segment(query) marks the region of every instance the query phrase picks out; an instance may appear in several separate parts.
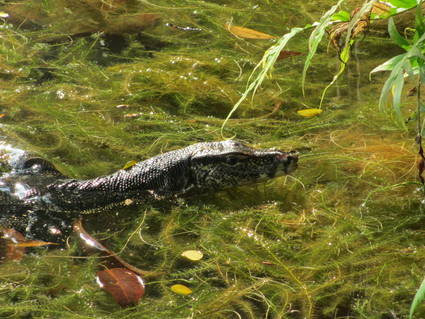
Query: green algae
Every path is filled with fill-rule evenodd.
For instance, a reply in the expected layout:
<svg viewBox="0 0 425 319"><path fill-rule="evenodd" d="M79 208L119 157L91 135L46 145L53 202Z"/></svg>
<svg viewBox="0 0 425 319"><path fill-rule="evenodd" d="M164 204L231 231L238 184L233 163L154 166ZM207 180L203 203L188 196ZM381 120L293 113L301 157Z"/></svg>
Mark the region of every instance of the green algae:
<svg viewBox="0 0 425 319"><path fill-rule="evenodd" d="M225 133L261 147L275 147L300 151L300 167L294 175L263 184L207 195L168 205L131 207L107 216L95 215L85 217L87 228L127 261L140 268L166 274L146 279L146 295L137 307L122 310L94 281L99 258L76 258L75 238L71 250L36 249L19 263L11 262L0 265L0 317L34 318L253 318L360 317L377 318L407 315L415 292L423 278L423 196L416 183L414 132L404 132L386 117L375 112L382 82L378 76L371 84L367 80L368 69L356 74L356 64L347 65L348 73L329 93L321 116L305 120L296 114L296 110L319 105L321 91L332 78L338 60L321 45L308 73L305 99L300 89L303 57L290 58L276 65L272 78L266 79L253 100L245 101L225 128ZM277 1L258 2L248 7L245 1L220 2L172 1L150 3L144 0L129 11L159 14L164 22L154 28L122 36L123 48L114 50L117 41L99 33L84 36L68 34L60 21L47 26L26 28L4 23L1 29L0 61L1 95L0 114L7 113L0 120L1 137L27 151L37 153L55 164L69 176L86 178L108 173L122 167L130 160L140 160L199 141L221 140L221 124L245 88L249 75L272 42L238 39L221 27L228 22L280 36L290 28L317 20L328 7L320 2L303 11L303 5L289 7ZM365 38L358 55L361 64L379 65L369 54L389 48L384 38ZM179 255L186 249L200 249L205 257L199 262L186 261ZM169 288L177 282L189 287L195 292L187 296L175 295ZM167 22L182 26L202 28L202 32L180 30L164 26ZM302 52L307 36L292 43L294 49Z"/></svg>

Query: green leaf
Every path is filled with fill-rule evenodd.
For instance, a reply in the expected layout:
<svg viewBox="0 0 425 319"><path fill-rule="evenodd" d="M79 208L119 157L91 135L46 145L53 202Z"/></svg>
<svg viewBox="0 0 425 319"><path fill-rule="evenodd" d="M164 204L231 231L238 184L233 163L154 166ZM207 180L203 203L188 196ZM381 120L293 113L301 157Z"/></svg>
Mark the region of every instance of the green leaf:
<svg viewBox="0 0 425 319"><path fill-rule="evenodd" d="M394 82L393 89L393 107L395 112L402 123L404 123L400 105L401 105L401 97L402 91L404 84L404 77L403 72L399 72Z"/></svg>
<svg viewBox="0 0 425 319"><path fill-rule="evenodd" d="M286 45L290 39L307 28L309 28L309 25L304 28L292 28L291 31L280 38L277 43L268 49L265 53L262 59L256 66L252 72L250 76L248 81L249 85L241 97L236 103L228 114L221 127L221 134L223 137L223 131L226 124L231 117L233 113L237 110L240 105L248 96L252 92L253 96L256 91L264 80L269 72L272 68L280 53ZM250 78L254 78L252 82ZM258 71L258 74L255 73Z"/></svg>
<svg viewBox="0 0 425 319"><path fill-rule="evenodd" d="M417 68L419 69L419 73L420 77L422 83L425 83L425 71L423 65L421 68Z"/></svg>
<svg viewBox="0 0 425 319"><path fill-rule="evenodd" d="M409 42L403 37L400 35L395 25L392 17L390 17L388 23L388 27L389 33L391 37L397 45L398 45L407 51L410 47L411 46Z"/></svg>
<svg viewBox="0 0 425 319"><path fill-rule="evenodd" d="M332 16L332 20L335 21L335 20L339 20L343 22L347 22L350 21L350 13L344 10L341 10L337 13L336 13Z"/></svg>
<svg viewBox="0 0 425 319"><path fill-rule="evenodd" d="M422 5L418 5L417 8L415 18L415 31L413 39L415 43L416 42L422 37L425 32L425 25L423 19L422 9ZM420 3L422 4L422 0Z"/></svg>
<svg viewBox="0 0 425 319"><path fill-rule="evenodd" d="M318 46L322 39L326 31L326 27L332 23L332 17L337 9L339 8L343 0L339 0L337 4L335 5L322 16L321 20L317 24L315 30L311 34L309 40L309 52L306 58L302 74L301 85L304 96L305 94L305 82L307 71L310 65L311 60L315 54Z"/></svg>
<svg viewBox="0 0 425 319"><path fill-rule="evenodd" d="M421 61L425 61L425 57L420 49L415 45L413 46L412 46L408 52L408 56L410 57L414 57L418 58L417 60ZM421 64L420 62L419 65Z"/></svg>
<svg viewBox="0 0 425 319"><path fill-rule="evenodd" d="M374 73L384 71L392 71L397 64L398 64L407 57L407 53L403 53L394 57L373 69L370 73L370 77L372 73Z"/></svg>
<svg viewBox="0 0 425 319"><path fill-rule="evenodd" d="M383 110L386 104L387 98L393 88L394 88L393 99L393 106L396 112L399 116L399 120L405 128L405 124L401 115L400 106L400 99L401 95L399 93L404 84L403 68L404 68L406 63L410 63L408 58L408 54L406 52L399 61L393 68L390 75L386 81L382 90L381 93L379 104L380 109Z"/></svg>
<svg viewBox="0 0 425 319"><path fill-rule="evenodd" d="M398 8L411 8L416 6L417 5L417 1L415 0L390 0L389 2L393 5Z"/></svg>
<svg viewBox="0 0 425 319"><path fill-rule="evenodd" d="M415 295L411 305L409 315L409 319L412 319L414 314L415 310L420 303L424 300L425 296L425 279L424 279L421 284L418 290Z"/></svg>

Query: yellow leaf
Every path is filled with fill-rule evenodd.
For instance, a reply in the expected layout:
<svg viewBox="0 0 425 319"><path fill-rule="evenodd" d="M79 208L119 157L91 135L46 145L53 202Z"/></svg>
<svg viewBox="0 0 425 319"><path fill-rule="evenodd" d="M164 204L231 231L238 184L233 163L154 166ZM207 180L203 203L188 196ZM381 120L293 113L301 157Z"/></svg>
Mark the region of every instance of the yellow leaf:
<svg viewBox="0 0 425 319"><path fill-rule="evenodd" d="M18 247L36 247L50 245L59 245L58 243L48 242L31 240L27 240L25 241L24 241L12 244L13 246Z"/></svg>
<svg viewBox="0 0 425 319"><path fill-rule="evenodd" d="M320 109L310 108L312 109L307 109L299 110L297 113L302 116L307 117L312 117L317 115L323 112L324 111Z"/></svg>
<svg viewBox="0 0 425 319"><path fill-rule="evenodd" d="M130 161L128 162L124 165L123 170L127 170L132 167L136 164L138 163L135 161Z"/></svg>
<svg viewBox="0 0 425 319"><path fill-rule="evenodd" d="M0 11L0 18L8 18L9 16L10 15L6 12L2 11Z"/></svg>
<svg viewBox="0 0 425 319"><path fill-rule="evenodd" d="M189 288L183 285L179 284L174 284L176 285L171 286L170 290L177 294L183 295L187 295L192 293L193 291Z"/></svg>
<svg viewBox="0 0 425 319"><path fill-rule="evenodd" d="M203 258L203 253L201 251L195 250L188 250L181 253L181 257L182 256L188 259L193 261L197 261Z"/></svg>
<svg viewBox="0 0 425 319"><path fill-rule="evenodd" d="M273 39L277 37L270 35L251 29L243 27L233 26L225 24L224 27L230 32L239 37L251 39Z"/></svg>

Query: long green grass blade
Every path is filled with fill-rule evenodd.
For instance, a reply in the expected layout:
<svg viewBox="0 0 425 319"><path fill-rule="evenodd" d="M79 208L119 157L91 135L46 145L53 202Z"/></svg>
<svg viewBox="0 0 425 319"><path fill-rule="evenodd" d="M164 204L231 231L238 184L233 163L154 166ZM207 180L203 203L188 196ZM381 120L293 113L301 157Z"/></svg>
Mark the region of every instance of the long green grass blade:
<svg viewBox="0 0 425 319"><path fill-rule="evenodd" d="M424 279L421 284L418 290L415 295L411 305L409 315L409 319L413 319L413 315L418 305L424 300L425 296L425 279Z"/></svg>
<svg viewBox="0 0 425 319"><path fill-rule="evenodd" d="M404 59L407 54L408 53L405 53L395 56L389 60L388 60L376 67L371 71L369 75L369 79L371 79L372 72L373 73L384 71L392 71L396 66L398 64Z"/></svg>
<svg viewBox="0 0 425 319"><path fill-rule="evenodd" d="M405 38L400 35L394 23L394 21L392 17L390 17L388 21L388 29L390 36L395 43L407 51L411 45Z"/></svg>
<svg viewBox="0 0 425 319"><path fill-rule="evenodd" d="M319 109L321 109L324 98L327 91L336 81L339 77L344 71L346 66L346 62L348 61L349 57L349 51L354 40L351 40L350 44L345 46L343 50L341 51L340 58L341 62L340 63L340 68L338 73L334 76L332 81L326 86L322 93L321 99L320 100Z"/></svg>
<svg viewBox="0 0 425 319"><path fill-rule="evenodd" d="M223 123L221 127L221 134L223 137L223 129L227 122L231 117L233 113L237 110L240 105L248 96L251 92L254 94L272 68L280 53L286 45L290 39L302 31L310 27L309 25L304 28L293 28L290 32L286 34L274 45L266 51L262 59L256 66L252 72L249 78L248 83L250 83L245 91L229 113ZM259 70L260 70L256 76L253 75ZM250 82L253 77L254 81Z"/></svg>
<svg viewBox="0 0 425 319"><path fill-rule="evenodd" d="M395 65L390 75L386 81L382 90L379 102L379 107L381 111L385 109L386 101L389 94L392 88L396 83L396 82L401 80L404 84L403 69L403 67L406 62L408 62L408 54L404 54L402 59ZM394 108L399 107L400 103L396 101L393 101L397 104L393 106L396 107Z"/></svg>
<svg viewBox="0 0 425 319"><path fill-rule="evenodd" d="M337 4L335 5L323 15L320 21L316 25L315 23L316 28L315 29L310 36L309 41L309 52L306 59L303 70L302 77L301 85L303 94L305 95L305 82L307 71L310 65L311 61L317 50L317 48L323 37L326 31L326 27L330 25L333 21L332 18L336 11L344 0L339 0Z"/></svg>

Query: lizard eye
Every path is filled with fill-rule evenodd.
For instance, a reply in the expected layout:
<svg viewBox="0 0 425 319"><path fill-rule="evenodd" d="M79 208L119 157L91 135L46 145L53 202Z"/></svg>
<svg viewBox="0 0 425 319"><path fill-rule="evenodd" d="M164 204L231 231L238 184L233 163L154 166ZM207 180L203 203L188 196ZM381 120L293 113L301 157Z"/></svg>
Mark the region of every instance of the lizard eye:
<svg viewBox="0 0 425 319"><path fill-rule="evenodd" d="M238 159L236 156L227 156L225 159L225 163L229 165L233 165L237 164L239 160Z"/></svg>

